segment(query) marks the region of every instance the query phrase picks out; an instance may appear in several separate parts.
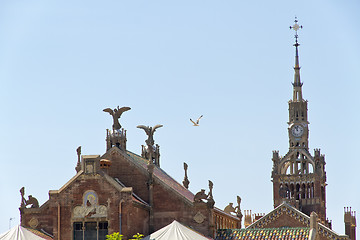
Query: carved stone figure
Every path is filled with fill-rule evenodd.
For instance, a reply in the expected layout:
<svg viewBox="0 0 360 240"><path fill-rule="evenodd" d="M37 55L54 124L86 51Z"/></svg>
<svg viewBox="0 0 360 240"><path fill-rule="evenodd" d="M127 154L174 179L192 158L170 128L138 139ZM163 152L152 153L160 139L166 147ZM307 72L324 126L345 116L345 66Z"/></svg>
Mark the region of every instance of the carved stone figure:
<svg viewBox="0 0 360 240"><path fill-rule="evenodd" d="M39 208L39 204L37 199L31 195L28 196L28 200L26 200L24 196L25 194L25 189L23 186L20 190L21 196L21 204L20 208L25 208L30 205L32 206L29 208Z"/></svg>
<svg viewBox="0 0 360 240"><path fill-rule="evenodd" d="M237 213L234 211L236 211L234 207L233 208L233 203L229 203L229 205L228 205L224 208L224 212L228 213L229 214L233 212L233 213Z"/></svg>
<svg viewBox="0 0 360 240"><path fill-rule="evenodd" d="M148 137L149 138L145 141L147 145L148 146L152 146L154 145L154 141L153 137L154 133L155 132L157 128L163 127L163 125L156 125L153 127L146 126L142 125L138 125L137 128L143 129L147 135Z"/></svg>
<svg viewBox="0 0 360 240"><path fill-rule="evenodd" d="M39 208L39 204L37 199L34 197L31 196L33 195L29 195L28 198L28 200L26 200L26 204L25 207L29 205L31 205L30 209L31 208Z"/></svg>
<svg viewBox="0 0 360 240"><path fill-rule="evenodd" d="M153 136L156 129L161 127L164 125L156 125L153 127L146 126L142 125L138 125L137 128L143 129L147 135L148 137L148 139L144 141L147 145L147 147L142 149L142 157L143 157L149 160L149 163L155 163L158 167L159 165L159 158L160 154L159 151L159 147L156 143L156 145L154 145L154 141Z"/></svg>
<svg viewBox="0 0 360 240"><path fill-rule="evenodd" d="M202 189L197 193L195 194L194 198L194 202L202 202L202 200L206 200L208 196L205 192L205 191L206 190Z"/></svg>
<svg viewBox="0 0 360 240"><path fill-rule="evenodd" d="M235 213L241 220L242 216L242 215L240 207L241 199L238 195L237 197L237 201L238 205L235 207L233 207L233 203L229 203L229 205L224 208L224 211L227 213L232 214L230 213Z"/></svg>
<svg viewBox="0 0 360 240"><path fill-rule="evenodd" d="M110 108L103 109L104 112L108 112L113 118L113 131L122 129L118 119L121 117L122 113L131 109L130 107L125 107L119 108L119 106L116 106L118 107L113 110Z"/></svg>
<svg viewBox="0 0 360 240"><path fill-rule="evenodd" d="M206 194L204 189L202 189L197 193L195 194L194 198L194 202L204 202L201 200L207 200L207 203L208 207L213 208L215 203L212 193L213 185L212 181L209 180L209 192L210 193Z"/></svg>

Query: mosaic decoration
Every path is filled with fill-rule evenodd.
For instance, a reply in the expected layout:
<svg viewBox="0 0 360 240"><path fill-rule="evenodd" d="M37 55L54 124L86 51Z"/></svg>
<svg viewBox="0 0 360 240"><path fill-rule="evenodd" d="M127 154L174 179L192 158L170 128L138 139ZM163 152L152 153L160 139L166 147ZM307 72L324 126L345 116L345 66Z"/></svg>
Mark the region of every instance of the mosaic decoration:
<svg viewBox="0 0 360 240"><path fill-rule="evenodd" d="M309 228L291 228L285 227L283 228L275 228L253 229L226 229L218 230L217 236L216 236L215 240L226 240L230 239L237 240L308 240L309 234Z"/></svg>
<svg viewBox="0 0 360 240"><path fill-rule="evenodd" d="M90 218L107 217L107 207L103 205L99 205L98 202L98 197L95 191L87 191L84 193L83 200L83 205L81 206L76 206L73 211L73 218Z"/></svg>

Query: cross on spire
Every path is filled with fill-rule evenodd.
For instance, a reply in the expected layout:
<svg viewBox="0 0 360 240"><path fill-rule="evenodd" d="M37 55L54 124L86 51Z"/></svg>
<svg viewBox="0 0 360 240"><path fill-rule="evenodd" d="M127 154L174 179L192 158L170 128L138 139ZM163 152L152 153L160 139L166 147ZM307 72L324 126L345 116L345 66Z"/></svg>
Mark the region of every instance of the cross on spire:
<svg viewBox="0 0 360 240"><path fill-rule="evenodd" d="M289 27L295 31L295 38L296 40L294 45L296 49L295 56L295 64L294 68L295 72L293 86L294 87L293 92L293 101L302 101L302 88L301 90L302 84L300 80L300 70L299 61L298 48L300 44L298 42L298 30L303 28L301 24L300 26L298 23L297 17L295 17L294 25Z"/></svg>
<svg viewBox="0 0 360 240"><path fill-rule="evenodd" d="M295 32L296 45L297 43L298 45L298 40L297 42L298 36L298 30L303 28L303 27L302 25L298 25L298 21L296 15L295 18L294 25L289 27L291 28L289 29L293 29Z"/></svg>

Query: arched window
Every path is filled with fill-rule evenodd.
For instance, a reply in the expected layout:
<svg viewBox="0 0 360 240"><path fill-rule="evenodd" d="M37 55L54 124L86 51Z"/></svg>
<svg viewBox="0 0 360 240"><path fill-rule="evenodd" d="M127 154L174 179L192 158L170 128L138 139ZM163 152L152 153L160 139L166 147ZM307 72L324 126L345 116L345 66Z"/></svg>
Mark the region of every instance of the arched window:
<svg viewBox="0 0 360 240"><path fill-rule="evenodd" d="M302 184L301 193L301 198L304 199L306 198L306 188L304 183Z"/></svg>
<svg viewBox="0 0 360 240"><path fill-rule="evenodd" d="M314 183L311 183L311 198L314 198Z"/></svg>
<svg viewBox="0 0 360 240"><path fill-rule="evenodd" d="M312 164L310 164L312 163L308 164L308 172L309 174L314 173L314 169Z"/></svg>
<svg viewBox="0 0 360 240"><path fill-rule="evenodd" d="M300 193L300 184L296 184L296 197L295 195L297 201L298 200L301 198Z"/></svg>
<svg viewBox="0 0 360 240"><path fill-rule="evenodd" d="M289 195L288 199L289 198L290 199L294 197L294 184L290 184Z"/></svg>
<svg viewBox="0 0 360 240"><path fill-rule="evenodd" d="M307 198L311 198L311 189L310 184L307 184Z"/></svg>

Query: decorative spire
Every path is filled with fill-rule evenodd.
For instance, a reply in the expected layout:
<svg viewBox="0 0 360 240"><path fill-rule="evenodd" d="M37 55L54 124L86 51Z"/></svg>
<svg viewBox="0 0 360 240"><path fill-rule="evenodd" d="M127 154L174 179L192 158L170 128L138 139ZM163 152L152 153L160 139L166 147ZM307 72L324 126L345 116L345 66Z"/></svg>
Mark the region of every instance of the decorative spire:
<svg viewBox="0 0 360 240"><path fill-rule="evenodd" d="M300 68L299 63L298 46L300 46L300 44L298 42L298 30L303 28L302 25L298 25L298 21L296 16L295 18L294 25L289 27L295 31L295 44L292 46L295 46L296 50L295 59L295 68L294 66L295 73L294 78L294 82L292 83L294 88L293 93L293 101L302 101L302 88L301 90L302 84L300 80Z"/></svg>
<svg viewBox="0 0 360 240"><path fill-rule="evenodd" d="M187 173L188 166L184 161L185 178L184 176L183 185L187 190L189 188L189 184L190 182L188 178Z"/></svg>
<svg viewBox="0 0 360 240"><path fill-rule="evenodd" d="M80 163L81 155L81 146L79 146L76 150L78 159L77 161L77 165L76 165L75 169L78 173L81 169L81 161Z"/></svg>

